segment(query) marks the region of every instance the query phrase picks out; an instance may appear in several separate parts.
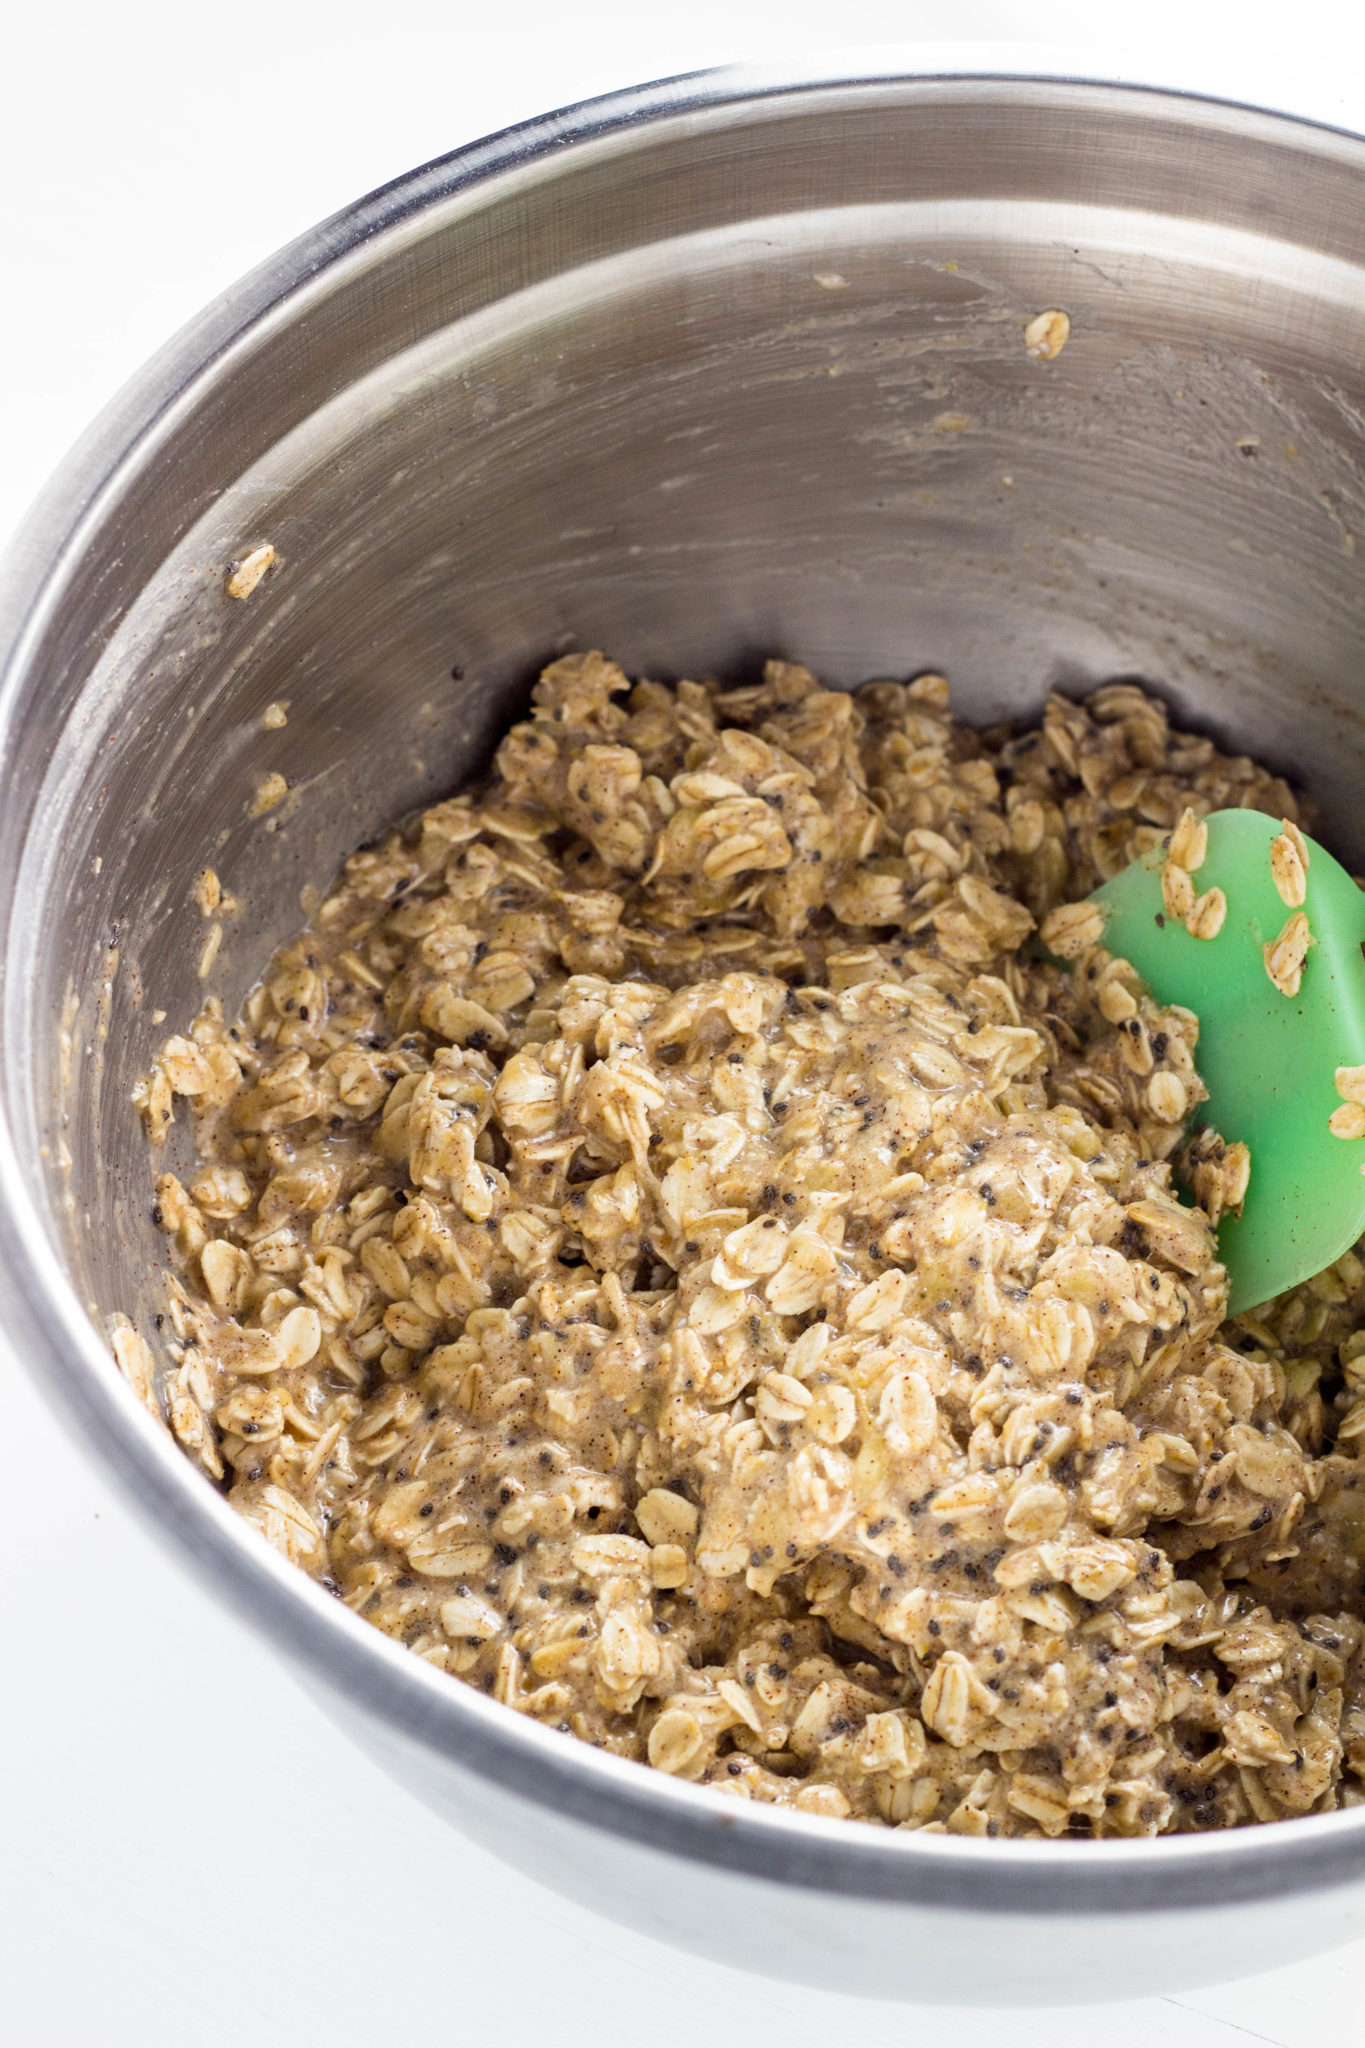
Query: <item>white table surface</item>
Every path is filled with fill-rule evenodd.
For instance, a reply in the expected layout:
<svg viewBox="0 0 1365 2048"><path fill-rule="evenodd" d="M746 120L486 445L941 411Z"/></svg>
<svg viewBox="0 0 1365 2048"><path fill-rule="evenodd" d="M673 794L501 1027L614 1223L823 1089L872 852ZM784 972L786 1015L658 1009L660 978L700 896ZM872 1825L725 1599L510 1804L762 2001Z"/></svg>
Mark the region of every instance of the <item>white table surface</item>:
<svg viewBox="0 0 1365 2048"><path fill-rule="evenodd" d="M13 1360L0 1355L9 1454L0 1464L6 1538L0 1571L0 2039L17 2048L385 2048L410 2032L425 2043L580 2044L638 2036L657 2048L694 2043L879 2048L917 2039L932 2013L790 1988L682 1957L550 1896L471 1846L396 1788L338 1734L255 1637L210 1601L59 1428ZM183 0L15 7L0 36L5 256L0 295L0 535L7 532L85 421L168 333L271 249L367 188L476 135L593 92L708 65L937 35L950 25L963 40L902 51L925 69L1037 70L1130 78L1225 93L1365 130L1365 22L1315 0L1288 9L1259 0L1147 0L1141 44L1072 43L1095 21L1087 0L933 0L694 0L676 10L605 0L526 0L473 12L459 0L281 0L245 7ZM948 2014L946 2038L964 2048L1008 2039L1012 2048L1231 2048L1250 2039L1292 2048L1365 2038L1365 1939L1318 1962L1180 1997L1066 2012Z"/></svg>

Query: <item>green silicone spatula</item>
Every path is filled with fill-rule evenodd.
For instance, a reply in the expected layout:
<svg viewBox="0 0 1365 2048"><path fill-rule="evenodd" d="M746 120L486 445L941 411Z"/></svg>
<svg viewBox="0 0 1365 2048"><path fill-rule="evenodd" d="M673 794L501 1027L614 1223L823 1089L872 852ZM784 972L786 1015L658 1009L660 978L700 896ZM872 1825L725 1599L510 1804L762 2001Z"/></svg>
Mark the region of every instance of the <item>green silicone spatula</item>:
<svg viewBox="0 0 1365 2048"><path fill-rule="evenodd" d="M1105 918L1103 947L1131 963L1159 1003L1185 1005L1201 1020L1194 1063L1209 1095L1193 1119L1250 1149L1250 1177L1241 1214L1224 1216L1218 1231L1219 1253L1229 1272L1231 1314L1256 1306L1331 1265L1365 1233L1365 1107L1355 1116L1342 1093L1365 1095L1365 1077L1338 1071L1365 1066L1365 895L1325 849L1297 834L1308 867L1286 857L1281 824L1255 811L1227 810L1208 816L1206 849L1190 880L1194 893L1222 890L1227 907L1214 937L1194 937L1180 914L1181 877L1163 894L1164 847L1132 865L1094 893ZM1298 895L1312 937L1298 977L1293 973L1301 925L1274 957L1281 985L1269 973L1264 955L1296 913ZM1195 926L1217 924L1217 899L1209 899ZM1279 839L1276 860L1290 894L1276 886L1271 847Z"/></svg>

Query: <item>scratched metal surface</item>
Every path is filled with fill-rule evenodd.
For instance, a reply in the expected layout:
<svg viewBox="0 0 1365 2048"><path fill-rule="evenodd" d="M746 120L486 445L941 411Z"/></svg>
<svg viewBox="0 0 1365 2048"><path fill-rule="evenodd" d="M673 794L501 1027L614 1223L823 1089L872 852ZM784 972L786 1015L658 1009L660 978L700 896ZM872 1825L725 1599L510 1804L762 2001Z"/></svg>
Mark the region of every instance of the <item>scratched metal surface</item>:
<svg viewBox="0 0 1365 2048"><path fill-rule="evenodd" d="M129 1092L167 1018L186 1022L202 998L190 887L207 859L244 903L207 985L232 1008L346 849L476 765L540 661L568 646L601 644L638 672L743 674L768 651L804 658L832 682L943 667L969 717L1029 715L1045 690L1135 673L1166 690L1182 714L1313 783L1347 858L1365 859L1355 792L1365 751L1359 564L1365 400L1365 146L1235 109L1077 85L892 80L729 97L724 82L662 90L431 166L267 265L118 407L31 533L31 558L51 570L0 703L0 912L7 923L2 1059L11 1216L49 1248L38 1276L11 1250L8 1307L90 1408L99 1367L43 1314L62 1297L58 1261L90 1317L146 1308L159 1249ZM1348 1824L1207 1867L1213 1897L1344 1878L1365 1865L1365 1831ZM286 1633L293 1587L255 1584L256 1559L159 1465L170 1518ZM318 1615L307 1651L391 1718L423 1683ZM523 1731L478 1733L491 1778L524 1770L547 1799L583 1803L558 1765L536 1780ZM1073 339L1050 365L1026 357L1023 322L1053 304L1070 312ZM267 538L279 565L245 605L223 595L226 564ZM830 1864L830 1891L855 1896L881 1850L859 1837ZM411 1710L424 1728L462 1727L475 1710L453 1689ZM248 815L256 781L269 770L291 779L290 799L266 820ZM662 1836L703 1857L656 1790ZM1166 1926L1173 1982L1201 1967ZM1248 1910L1229 1937L1255 1953L1261 1922ZM877 1963L888 1992L905 1976L893 1942ZM970 1883L1015 1885L1000 1854ZM285 731L262 730L266 703L290 702ZM1296 1938L1324 1942L1338 1923L1323 1915ZM77 533L71 492L94 492ZM773 1952L799 1975L790 1937Z"/></svg>

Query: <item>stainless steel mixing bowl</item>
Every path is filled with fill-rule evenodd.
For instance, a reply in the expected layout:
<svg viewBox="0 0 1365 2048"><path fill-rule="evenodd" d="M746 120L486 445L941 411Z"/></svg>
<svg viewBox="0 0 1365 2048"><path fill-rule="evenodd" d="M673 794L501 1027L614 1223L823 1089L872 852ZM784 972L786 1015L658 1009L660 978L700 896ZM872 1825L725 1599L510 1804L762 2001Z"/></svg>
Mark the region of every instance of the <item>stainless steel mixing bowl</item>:
<svg viewBox="0 0 1365 2048"><path fill-rule="evenodd" d="M534 123L414 172L289 247L177 339L108 413L32 517L10 570L0 719L0 925L5 935L0 1080L0 1326L54 1398L208 1583L250 1615L388 1767L502 1857L601 1910L698 1952L793 1978L887 1996L1001 2002L1147 1993L1324 1949L1363 1925L1365 1811L1202 1839L1030 1845L901 1834L749 1807L592 1751L449 1681L332 1602L242 1525L117 1379L104 1345L112 1311L150 1318L162 1245L149 1217L149 1163L128 1096L168 1018L187 1022L201 1001L191 882L209 859L244 902L208 984L232 1007L347 849L474 766L547 655L596 643L645 673L741 672L768 651L804 658L833 683L942 667L971 718L1034 713L1046 688L1139 674L1162 685L1182 715L1310 783L1339 852L1365 865L1362 579L1354 541L1365 528L1365 144L1353 137L1224 104L1090 84L898 77L767 79L725 74L640 90ZM1024 321L1054 306L1070 312L1072 340L1052 363L1028 357ZM246 603L224 595L225 566L268 539L278 566ZM265 820L248 816L255 782L282 769L294 793ZM263 731L263 708L287 696L288 728Z"/></svg>

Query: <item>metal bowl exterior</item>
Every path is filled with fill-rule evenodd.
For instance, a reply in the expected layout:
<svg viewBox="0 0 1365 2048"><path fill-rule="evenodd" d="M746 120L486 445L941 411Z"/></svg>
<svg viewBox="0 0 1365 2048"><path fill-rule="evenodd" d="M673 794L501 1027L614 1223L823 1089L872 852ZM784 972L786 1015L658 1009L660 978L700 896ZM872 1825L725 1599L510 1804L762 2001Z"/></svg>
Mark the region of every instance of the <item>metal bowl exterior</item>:
<svg viewBox="0 0 1365 2048"><path fill-rule="evenodd" d="M1353 538L1365 525L1365 143L1240 107L1086 83L967 78L714 76L643 89L531 124L413 173L288 248L168 348L79 448L20 539L4 592L0 751L0 1328L92 1446L216 1591L243 1607L392 1772L509 1862L636 1927L718 1959L829 1987L939 2002L1056 2002L1164 1990L1324 1949L1358 1931L1365 1892L1365 1815L1358 1810L1214 1838L1095 1844L987 1843L834 1824L737 1803L597 1753L513 1714L410 1657L274 1556L207 1486L113 1372L103 1337L114 1311L149 1312L160 1249L129 1091L159 1035L154 1009L183 1022L200 1002L191 881L209 858L244 901L209 984L231 1007L349 846L475 766L540 660L568 645L603 644L636 671L738 670L766 651L806 658L834 683L942 666L969 717L1031 712L1046 689L1136 673L1160 682L1184 715L1312 782L1344 856L1362 862L1362 595ZM1054 364L1027 358L1023 322L1051 305L1069 310L1073 338ZM223 595L226 564L268 538L279 566L245 605ZM248 817L255 779L280 768L298 790L268 821ZM287 731L263 732L261 710L284 695Z"/></svg>

